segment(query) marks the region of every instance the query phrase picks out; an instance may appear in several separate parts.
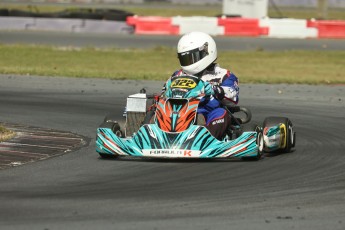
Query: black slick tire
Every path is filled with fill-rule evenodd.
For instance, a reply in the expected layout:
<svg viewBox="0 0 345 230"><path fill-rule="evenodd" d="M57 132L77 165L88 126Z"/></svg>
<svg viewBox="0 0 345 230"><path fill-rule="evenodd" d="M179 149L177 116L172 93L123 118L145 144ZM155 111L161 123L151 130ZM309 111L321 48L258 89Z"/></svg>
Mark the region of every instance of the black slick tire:
<svg viewBox="0 0 345 230"><path fill-rule="evenodd" d="M277 125L281 123L285 125L286 129L286 134L285 136L286 140L286 144L284 148L280 149L282 152L286 153L291 152L291 148L295 146L296 136L295 132L294 132L292 123L288 118L284 117L267 117L264 121L263 125L263 129L265 129L267 127L271 127Z"/></svg>

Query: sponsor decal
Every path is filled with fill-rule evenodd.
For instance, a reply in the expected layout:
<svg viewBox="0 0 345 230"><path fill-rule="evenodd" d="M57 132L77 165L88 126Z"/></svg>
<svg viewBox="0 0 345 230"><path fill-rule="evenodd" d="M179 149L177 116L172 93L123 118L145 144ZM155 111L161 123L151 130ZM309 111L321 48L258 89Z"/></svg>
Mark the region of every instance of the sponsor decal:
<svg viewBox="0 0 345 230"><path fill-rule="evenodd" d="M144 156L159 157L199 157L201 151L196 150L192 150L174 149L144 149L146 150L142 150Z"/></svg>
<svg viewBox="0 0 345 230"><path fill-rule="evenodd" d="M274 148L272 147L279 148L285 148L286 146L286 129L285 125L281 123L282 124L268 128L266 127L264 130L264 137L267 147Z"/></svg>
<svg viewBox="0 0 345 230"><path fill-rule="evenodd" d="M265 147L271 149L275 149L280 148L280 135L274 135L276 136L272 136L270 137L264 136Z"/></svg>
<svg viewBox="0 0 345 230"><path fill-rule="evenodd" d="M189 150L184 150L184 156L190 156L191 157L192 156L191 153L193 151Z"/></svg>
<svg viewBox="0 0 345 230"><path fill-rule="evenodd" d="M263 132L264 136L265 147L271 149L276 149L280 147L281 140L281 136L279 131L279 127L276 126L268 128L266 127Z"/></svg>
<svg viewBox="0 0 345 230"><path fill-rule="evenodd" d="M212 125L215 125L220 123L224 123L224 118L220 119L219 119L212 122Z"/></svg>
<svg viewBox="0 0 345 230"><path fill-rule="evenodd" d="M176 91L179 92L185 92L185 93L190 91L186 89L176 88L178 89L175 88L171 90L174 92Z"/></svg>

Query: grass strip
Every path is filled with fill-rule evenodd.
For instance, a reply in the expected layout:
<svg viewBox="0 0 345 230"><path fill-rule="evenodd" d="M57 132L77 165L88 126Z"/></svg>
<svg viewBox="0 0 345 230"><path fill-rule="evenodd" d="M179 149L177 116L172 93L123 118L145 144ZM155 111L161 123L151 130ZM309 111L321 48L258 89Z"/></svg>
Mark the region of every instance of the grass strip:
<svg viewBox="0 0 345 230"><path fill-rule="evenodd" d="M121 79L135 79L166 80L175 70L180 69L175 49L166 47L158 47L151 49L128 49L110 48L106 49L61 47L22 45L0 45L0 73L9 74L51 76L81 77ZM344 72L345 68L345 51L303 51L299 50L283 51L268 51L258 50L256 51L220 51L218 60L222 67L229 69L237 75L242 83L282 83L305 84L345 84Z"/></svg>
<svg viewBox="0 0 345 230"><path fill-rule="evenodd" d="M79 7L71 5L67 5L61 6L45 4L38 4L32 3L28 4L0 3L0 8L29 11L34 12L57 12L65 10L73 11L82 8L96 9L97 8L125 10L140 16L156 16L171 17L179 15L187 17L190 16L203 16L212 17L222 15L222 5L190 5L186 4L182 5L160 3L160 4L155 3L137 4L103 4L104 7L88 5ZM319 13L317 7L279 7L277 8L269 7L268 12L268 17L275 18L287 18L304 19L319 18ZM344 10L341 8L329 8L327 12L327 19L345 20Z"/></svg>
<svg viewBox="0 0 345 230"><path fill-rule="evenodd" d="M12 131L7 129L3 126L0 125L0 142L2 142L12 138L15 136L15 132Z"/></svg>

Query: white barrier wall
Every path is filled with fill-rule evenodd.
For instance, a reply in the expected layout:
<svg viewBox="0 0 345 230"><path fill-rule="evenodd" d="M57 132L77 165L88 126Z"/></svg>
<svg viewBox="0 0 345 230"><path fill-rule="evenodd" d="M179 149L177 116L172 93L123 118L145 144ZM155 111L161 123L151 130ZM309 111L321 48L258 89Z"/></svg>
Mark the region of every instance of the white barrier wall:
<svg viewBox="0 0 345 230"><path fill-rule="evenodd" d="M55 31L69 32L73 32L75 27L80 27L84 24L82 19L72 19L52 18L34 18L34 25L31 26L27 29L32 30Z"/></svg>
<svg viewBox="0 0 345 230"><path fill-rule="evenodd" d="M172 17L172 25L179 26L180 30L179 34L183 34L194 31L199 31L207 33L211 35L223 35L224 33L224 27L222 26L218 26L218 18L216 17L204 17L200 16L188 17L182 17L178 16L176 17Z"/></svg>
<svg viewBox="0 0 345 230"><path fill-rule="evenodd" d="M126 22L119 21L119 22L110 21L102 20L95 20L87 19L89 20L85 20L85 24L83 26L74 28L74 32L78 32L99 33L109 33L124 34L133 33L133 29L132 27L127 25Z"/></svg>
<svg viewBox="0 0 345 230"><path fill-rule="evenodd" d="M119 22L113 21L100 20L82 19L74 19L52 18L43 18L21 17L0 17L0 30L31 30L50 31L73 32L79 32L102 33L111 33L115 34L124 33L133 33L133 27L127 25L126 22L120 21Z"/></svg>
<svg viewBox="0 0 345 230"><path fill-rule="evenodd" d="M260 19L259 22L260 27L268 27L269 29L268 37L285 38L315 38L318 36L318 32L316 28L308 28L307 25L307 20L301 19L273 19L267 18L265 19Z"/></svg>
<svg viewBox="0 0 345 230"><path fill-rule="evenodd" d="M28 26L33 25L34 25L34 21L33 18L14 17L0 17L0 30L25 30Z"/></svg>

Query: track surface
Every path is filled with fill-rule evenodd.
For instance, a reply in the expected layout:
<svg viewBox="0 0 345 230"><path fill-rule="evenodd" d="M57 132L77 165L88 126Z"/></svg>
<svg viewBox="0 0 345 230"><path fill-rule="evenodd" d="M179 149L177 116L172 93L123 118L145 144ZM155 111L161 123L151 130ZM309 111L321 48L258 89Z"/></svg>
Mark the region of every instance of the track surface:
<svg viewBox="0 0 345 230"><path fill-rule="evenodd" d="M100 47L104 48L108 47L127 48L150 48L159 46L176 47L176 45L180 36L135 35L121 34L91 34L75 33L53 32L16 31L0 31L0 43L11 43L16 44L20 43L71 46L77 46L81 47L85 46ZM345 44L344 40L318 39L286 39L264 38L232 37L216 37L217 46L219 50L289 50L293 49L316 50L345 50Z"/></svg>
<svg viewBox="0 0 345 230"><path fill-rule="evenodd" d="M4 122L18 123L73 132L91 138L90 145L75 152L33 163L0 171L0 229L198 229L322 229L345 230L345 151L345 140L343 136L345 124L345 86L339 86L241 85L241 104L252 109L254 121L262 121L266 115L286 115L293 121L298 135L296 152L266 157L258 162L226 161L111 160L101 160L95 152L94 140L96 128L107 112L118 112L120 120L126 96L131 93L135 93L143 86L147 87L148 92L158 92L163 82L118 81L95 79L83 79L7 76L0 76L0 119Z"/></svg>

